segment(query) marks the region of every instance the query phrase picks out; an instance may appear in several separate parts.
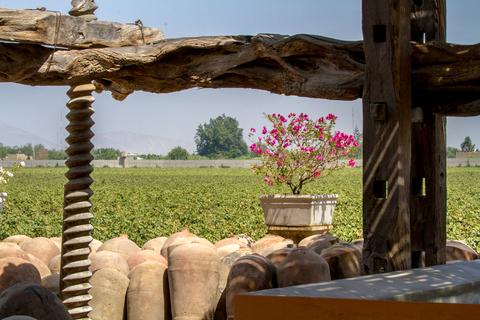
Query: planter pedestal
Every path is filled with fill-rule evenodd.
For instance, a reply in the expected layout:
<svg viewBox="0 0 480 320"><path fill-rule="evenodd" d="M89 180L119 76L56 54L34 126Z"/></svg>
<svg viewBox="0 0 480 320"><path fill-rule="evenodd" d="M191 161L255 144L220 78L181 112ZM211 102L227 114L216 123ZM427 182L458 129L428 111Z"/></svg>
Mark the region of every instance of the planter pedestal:
<svg viewBox="0 0 480 320"><path fill-rule="evenodd" d="M266 195L260 197L261 204L264 214L269 233L281 236L292 240L297 243L306 237L316 234L324 234L332 229L332 220L334 211L337 201L338 195L334 194L318 194L314 195Z"/></svg>
<svg viewBox="0 0 480 320"><path fill-rule="evenodd" d="M300 226L267 226L268 234L278 235L292 240L297 244L303 239L309 236L314 235L320 235L328 233L333 227L330 223L329 225Z"/></svg>

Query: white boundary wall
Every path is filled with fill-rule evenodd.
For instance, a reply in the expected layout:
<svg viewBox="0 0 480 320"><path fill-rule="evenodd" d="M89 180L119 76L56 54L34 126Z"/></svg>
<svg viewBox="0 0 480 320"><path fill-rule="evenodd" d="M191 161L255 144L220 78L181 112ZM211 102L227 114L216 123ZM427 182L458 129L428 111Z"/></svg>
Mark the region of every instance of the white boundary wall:
<svg viewBox="0 0 480 320"><path fill-rule="evenodd" d="M125 167L152 168L207 168L214 167L249 168L253 165L260 162L257 160L230 160L225 160L128 160ZM27 161L24 161L26 167L61 167L65 166L64 160L31 160ZM480 158L463 159L455 158L453 159L447 159L447 167L457 167L480 166ZM121 168L123 167L118 160L94 160L92 163L94 167L100 167ZM19 161L12 161L0 160L0 166L5 167L11 167ZM357 160L357 166L362 166L362 160Z"/></svg>
<svg viewBox="0 0 480 320"><path fill-rule="evenodd" d="M169 168L182 167L201 168L220 167L245 168L249 168L254 164L259 162L256 160L128 160L125 167L152 168ZM24 162L26 167L65 167L65 160L28 160ZM123 167L118 160L94 160L91 164L95 167L102 167L121 168ZM5 167L11 167L20 161L0 160L0 166Z"/></svg>

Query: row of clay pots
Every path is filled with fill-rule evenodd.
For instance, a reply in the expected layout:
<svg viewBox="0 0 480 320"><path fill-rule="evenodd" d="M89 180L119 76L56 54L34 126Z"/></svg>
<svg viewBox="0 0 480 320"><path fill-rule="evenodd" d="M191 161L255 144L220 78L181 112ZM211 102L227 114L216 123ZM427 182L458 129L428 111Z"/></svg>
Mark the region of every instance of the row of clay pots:
<svg viewBox="0 0 480 320"><path fill-rule="evenodd" d="M329 235L315 236L304 239L299 243L300 247L295 247L289 241L278 236L268 235L253 245L255 251L266 254L266 256L256 253L244 256L234 262L228 277L225 293L225 299L227 319L234 319L234 302L235 296L241 293L273 288L330 281L333 273L330 264L323 256L327 251L332 262L338 260L338 256L346 256L355 261L356 265L355 271L359 274L360 258L360 251L355 248L351 250L352 244L340 244L338 239Z"/></svg>
<svg viewBox="0 0 480 320"><path fill-rule="evenodd" d="M92 320L115 319L143 320L170 319L180 320L207 319L233 319L234 310L233 305L234 298L238 293L354 277L360 275L362 240L346 243L331 235L317 235L302 239L297 249L291 240L270 234L255 242L243 235L221 240L214 244L185 230L166 237L161 237L150 240L141 248L125 236L112 239L102 243L96 240L92 242L90 255L92 276L91 303L93 310L90 315ZM20 282L27 281L32 284L41 284L58 295L60 262L60 238L31 238L24 236L12 236L0 243L0 293ZM470 260L478 258L477 253L462 242L450 240L447 249L448 260Z"/></svg>

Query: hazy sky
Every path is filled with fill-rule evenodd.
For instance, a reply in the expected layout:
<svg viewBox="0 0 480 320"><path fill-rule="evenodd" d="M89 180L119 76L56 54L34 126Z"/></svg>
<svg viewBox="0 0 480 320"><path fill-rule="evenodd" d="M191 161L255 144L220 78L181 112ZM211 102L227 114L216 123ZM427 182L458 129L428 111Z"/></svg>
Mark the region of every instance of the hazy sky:
<svg viewBox="0 0 480 320"><path fill-rule="evenodd" d="M145 25L162 29L168 38L205 35L226 35L268 33L290 34L303 33L317 34L347 40L361 40L361 0L227 0L137 0L133 1L97 0L99 8L96 12L99 19L127 23L131 23L140 18ZM197 125L223 113L237 118L246 135L250 127L259 127L264 121L262 114L276 112L284 113L304 111L315 117L332 112L339 116L338 129L351 132L354 125L361 127L361 101L345 102L281 96L262 91L239 89L193 89L169 94L135 93L122 102L115 101L108 93L97 95L94 132L102 133L122 131L153 135L168 140L175 140L191 151L195 150L193 139ZM0 122L29 131L54 142L58 145L63 145L67 96L65 87L33 87L0 83ZM480 0L449 0L447 8L448 42L470 44L480 42L478 13L480 9ZM474 143L480 146L480 117L470 118L448 118L448 145L458 146L466 135L470 135ZM44 0L34 1L12 0L0 0L0 7L21 9L42 7L67 13L70 7L70 0Z"/></svg>

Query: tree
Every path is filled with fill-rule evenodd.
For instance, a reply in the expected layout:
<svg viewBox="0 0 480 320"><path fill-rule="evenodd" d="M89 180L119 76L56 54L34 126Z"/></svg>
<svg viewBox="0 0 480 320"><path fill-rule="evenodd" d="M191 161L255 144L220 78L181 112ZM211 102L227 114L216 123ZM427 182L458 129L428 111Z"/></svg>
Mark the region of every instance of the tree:
<svg viewBox="0 0 480 320"><path fill-rule="evenodd" d="M105 160L116 160L120 155L120 151L116 149L112 148L99 148L93 150L92 153L95 159L100 160L98 159Z"/></svg>
<svg viewBox="0 0 480 320"><path fill-rule="evenodd" d="M4 146L3 143L0 143L0 159L1 159L5 158L8 153L8 148L9 148L8 146Z"/></svg>
<svg viewBox="0 0 480 320"><path fill-rule="evenodd" d="M447 158L455 158L456 156L457 151L459 151L458 148L452 147L448 146L450 147L447 147Z"/></svg>
<svg viewBox="0 0 480 320"><path fill-rule="evenodd" d="M16 154L20 153L24 154L28 156L32 156L33 154L33 149L31 144L27 144L22 146L7 146L1 143L0 144L0 159L1 159L5 158L7 154Z"/></svg>
<svg viewBox="0 0 480 320"><path fill-rule="evenodd" d="M210 119L209 123L200 124L197 129L195 139L198 154L202 156L206 156L210 158L233 158L242 156L248 154L248 148L243 138L243 129L238 127L238 121L234 118L222 114L222 115L214 119Z"/></svg>
<svg viewBox="0 0 480 320"><path fill-rule="evenodd" d="M33 156L33 147L31 143L24 145L19 147L15 146L12 148L16 149L14 153L20 153L24 154L28 156Z"/></svg>
<svg viewBox="0 0 480 320"><path fill-rule="evenodd" d="M461 148L462 152L474 152L475 150L475 144L472 144L471 138L468 135L461 144Z"/></svg>
<svg viewBox="0 0 480 320"><path fill-rule="evenodd" d="M168 155L167 153L167 158L170 160L187 160L189 156L189 152L185 149L180 146L178 146L169 151Z"/></svg>
<svg viewBox="0 0 480 320"><path fill-rule="evenodd" d="M50 149L52 150L48 150L48 159L51 160L63 160L67 159L67 155L64 150L62 150Z"/></svg>

